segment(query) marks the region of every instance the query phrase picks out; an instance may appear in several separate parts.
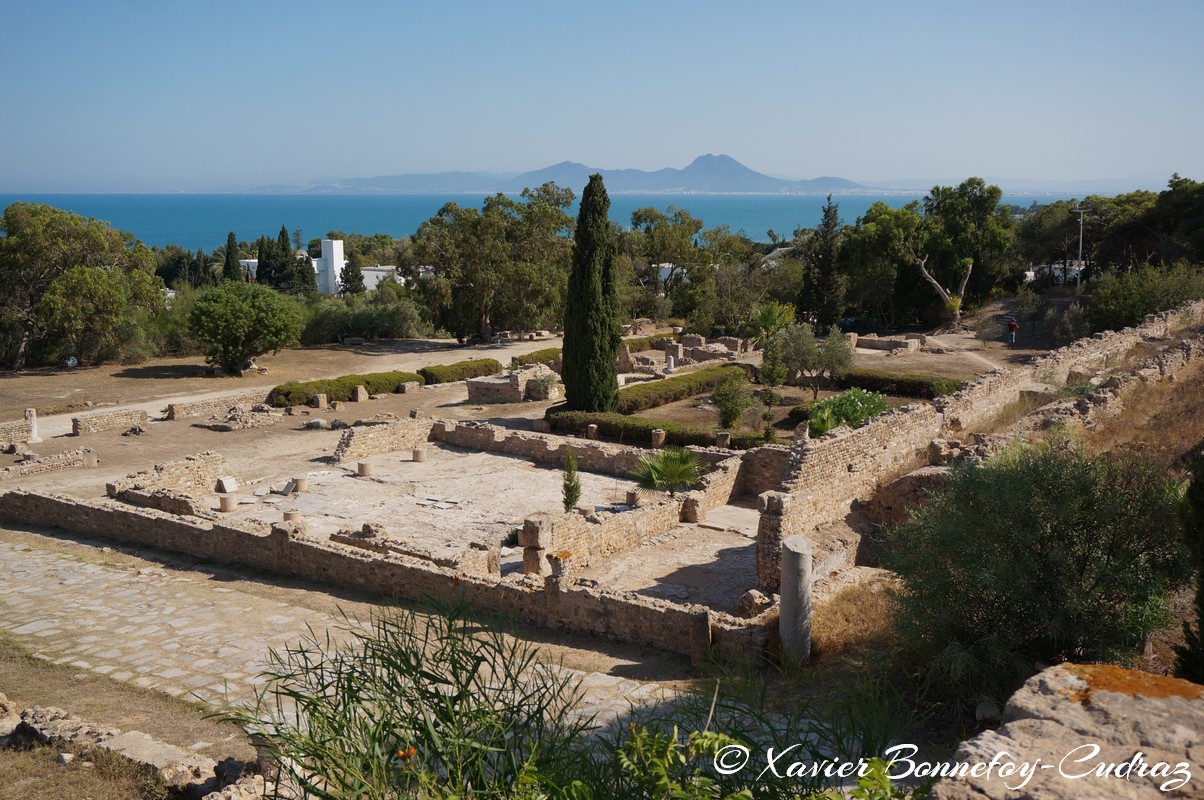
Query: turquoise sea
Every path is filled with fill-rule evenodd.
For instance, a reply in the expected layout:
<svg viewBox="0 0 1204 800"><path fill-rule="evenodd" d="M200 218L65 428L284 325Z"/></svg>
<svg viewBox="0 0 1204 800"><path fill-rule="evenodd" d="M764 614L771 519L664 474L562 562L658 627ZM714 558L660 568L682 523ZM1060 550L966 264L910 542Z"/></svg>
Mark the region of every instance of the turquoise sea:
<svg viewBox="0 0 1204 800"><path fill-rule="evenodd" d="M447 202L480 208L483 195L406 194L400 195L122 194L0 194L0 209L17 199L43 203L108 222L115 228L131 232L146 244L163 247L169 244L209 251L223 244L232 229L242 241L252 241L262 235L276 236L283 224L291 231L301 228L304 239L320 238L331 231L366 234L385 233L395 237L410 235ZM824 196L742 195L622 195L611 196L611 218L619 225L628 226L634 209L651 206L663 209L671 205L687 210L707 228L724 225L757 241L769 241L768 229L788 239L795 228L816 226L820 220ZM923 195L834 195L842 220L851 224L878 199L898 207ZM1027 207L1035 198L1031 196L1004 197L1004 201ZM1040 196L1039 202L1051 202L1056 197Z"/></svg>

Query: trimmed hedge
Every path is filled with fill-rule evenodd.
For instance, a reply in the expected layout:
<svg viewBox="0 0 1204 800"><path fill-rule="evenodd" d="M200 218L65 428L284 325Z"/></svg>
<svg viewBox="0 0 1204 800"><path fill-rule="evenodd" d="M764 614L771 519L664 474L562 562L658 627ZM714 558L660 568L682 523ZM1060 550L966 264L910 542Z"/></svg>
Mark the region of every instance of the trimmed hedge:
<svg viewBox="0 0 1204 800"><path fill-rule="evenodd" d="M538 350L522 355L513 357L512 361L515 365L522 366L540 363L548 366L562 357L562 348L556 348L547 348Z"/></svg>
<svg viewBox="0 0 1204 800"><path fill-rule="evenodd" d="M862 369L854 369L834 382L839 389L858 388L894 396L934 399L938 397L955 393L961 388L962 382L956 379L920 374L898 374Z"/></svg>
<svg viewBox="0 0 1204 800"><path fill-rule="evenodd" d="M634 384L619 390L617 394L618 400L616 411L621 414L631 414L691 397L710 391L720 385L729 375L738 374L743 377L746 373L742 367L735 365L725 365L706 368L695 372L652 382Z"/></svg>
<svg viewBox="0 0 1204 800"><path fill-rule="evenodd" d="M458 362L450 365L433 365L420 368L419 373L428 385L454 382L472 378L495 374L502 371L503 367L497 360L490 358L484 359L475 359Z"/></svg>
<svg viewBox="0 0 1204 800"><path fill-rule="evenodd" d="M796 423L800 423L809 421L811 408L817 401L810 400L791 408L787 415L788 418Z"/></svg>
<svg viewBox="0 0 1204 800"><path fill-rule="evenodd" d="M717 430L710 428L676 423L614 413L595 413L572 411L549 412L546 416L554 431L584 435L589 424L598 424L598 435L625 443L650 445L652 440L652 431L658 429L666 431L666 444L681 446L692 445L706 447L714 446ZM731 447L735 449L746 449L759 446L765 443L764 437L751 433L731 435Z"/></svg>
<svg viewBox="0 0 1204 800"><path fill-rule="evenodd" d="M623 339L623 343L627 345L629 353L633 353L642 352L654 349L653 344L655 341L668 339L671 340L678 340L680 336L672 334L656 334L656 335L641 337L635 337Z"/></svg>
<svg viewBox="0 0 1204 800"><path fill-rule="evenodd" d="M349 400L353 397L355 385L363 385L372 394L396 393L401 391L404 384L408 382L424 383L423 376L414 373L394 371L390 372L346 375L337 378L303 382L289 382L275 387L269 394L269 402L277 407L306 405L318 394L326 394L329 400Z"/></svg>

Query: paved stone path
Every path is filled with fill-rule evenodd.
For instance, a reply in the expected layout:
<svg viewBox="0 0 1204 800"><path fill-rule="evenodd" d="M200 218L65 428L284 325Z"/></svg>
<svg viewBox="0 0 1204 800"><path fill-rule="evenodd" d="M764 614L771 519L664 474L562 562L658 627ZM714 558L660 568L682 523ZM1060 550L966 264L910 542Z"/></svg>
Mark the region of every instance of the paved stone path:
<svg viewBox="0 0 1204 800"><path fill-rule="evenodd" d="M287 602L270 599L155 567L128 569L92 563L67 554L0 540L0 628L10 632L45 660L213 705L250 699L265 679L259 676L270 648L281 648L299 641L310 628L321 637L328 627L344 624L341 618ZM626 716L631 705L657 701L670 695L663 686L593 672L567 671L580 678L584 694L580 714L595 714L603 726Z"/></svg>

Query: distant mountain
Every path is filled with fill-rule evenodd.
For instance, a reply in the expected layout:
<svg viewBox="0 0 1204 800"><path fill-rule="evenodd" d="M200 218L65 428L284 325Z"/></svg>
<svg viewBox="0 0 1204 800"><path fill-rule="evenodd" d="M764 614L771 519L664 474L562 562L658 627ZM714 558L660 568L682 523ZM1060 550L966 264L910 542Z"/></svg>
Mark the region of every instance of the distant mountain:
<svg viewBox="0 0 1204 800"><path fill-rule="evenodd" d="M514 176L475 172L451 172L338 179L260 187L250 191L257 193L487 193L500 192L517 193L528 187L537 187L548 181L578 191L585 186L591 174L602 173L609 193L686 194L814 194L864 192L869 188L839 177L824 177L807 180L787 180L768 176L750 169L729 156L708 154L699 157L683 169L668 168L652 171L632 169L604 170L569 161Z"/></svg>

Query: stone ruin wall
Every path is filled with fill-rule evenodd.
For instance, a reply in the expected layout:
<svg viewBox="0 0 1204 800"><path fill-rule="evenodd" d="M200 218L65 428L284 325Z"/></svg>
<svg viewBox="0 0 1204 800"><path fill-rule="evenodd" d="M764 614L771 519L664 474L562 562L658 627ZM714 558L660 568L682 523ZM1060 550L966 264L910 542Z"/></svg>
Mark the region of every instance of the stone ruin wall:
<svg viewBox="0 0 1204 800"><path fill-rule="evenodd" d="M0 443L11 444L20 444L29 443L36 438L37 419L36 410L31 408L25 410L23 419L17 420L0 422Z"/></svg>
<svg viewBox="0 0 1204 800"><path fill-rule="evenodd" d="M224 413L230 409L239 406L249 406L265 403L267 399L267 392L260 390L235 395L168 404L166 419L175 420L202 416L206 417Z"/></svg>
<svg viewBox="0 0 1204 800"><path fill-rule="evenodd" d="M144 411L135 409L120 409L116 410L93 412L72 417L72 423L73 435L80 436L115 429L128 428L146 423L149 415Z"/></svg>
<svg viewBox="0 0 1204 800"><path fill-rule="evenodd" d="M58 454L34 459L0 469L0 481L13 478L71 469L93 467L99 464L95 449L88 447L82 447Z"/></svg>
<svg viewBox="0 0 1204 800"><path fill-rule="evenodd" d="M207 502L203 498L214 492L218 478L228 474L224 456L214 451L204 452L160 464L106 484L106 495L126 503L171 513L207 517L214 516Z"/></svg>
<svg viewBox="0 0 1204 800"><path fill-rule="evenodd" d="M14 490L0 497L0 517L33 525L55 527L81 534L154 547L222 563L231 563L385 596L413 599L449 596L461 591L482 610L502 612L546 628L587 633L658 648L701 658L710 645L731 656L762 659L770 635L762 622L741 619L695 605L681 605L628 592L612 592L585 581L517 575L504 578L483 578L397 554L376 555L358 548L311 539L296 522L272 526L252 521L218 522L128 506L111 500L89 500Z"/></svg>
<svg viewBox="0 0 1204 800"><path fill-rule="evenodd" d="M1112 358L1122 357L1132 348L1148 338L1159 338L1204 319L1204 301L1194 301L1171 311L1148 316L1139 327L1100 333L1054 351L1027 366L991 371L955 394L932 403L891 411L853 430L839 428L815 440L805 440L792 448L789 473L777 490L760 494L761 520L758 532L756 559L759 589L776 593L779 585L781 540L792 535L811 535L824 524L844 518L858 500L869 500L879 485L927 463L926 452L929 441L983 425L1020 397L1022 387L1037 380L1063 384L1072 370L1099 371ZM1165 370L1173 363L1185 363L1195 351L1188 345L1181 356L1167 355Z"/></svg>
<svg viewBox="0 0 1204 800"><path fill-rule="evenodd" d="M429 419L408 419L380 424L358 425L351 427L344 431L332 457L336 463L343 462L385 453L398 452L424 444L430 440L433 421Z"/></svg>
<svg viewBox="0 0 1204 800"><path fill-rule="evenodd" d="M792 448L786 445L767 445L744 451L740 462L739 495L758 496L764 492L777 489L786 477L791 461Z"/></svg>

